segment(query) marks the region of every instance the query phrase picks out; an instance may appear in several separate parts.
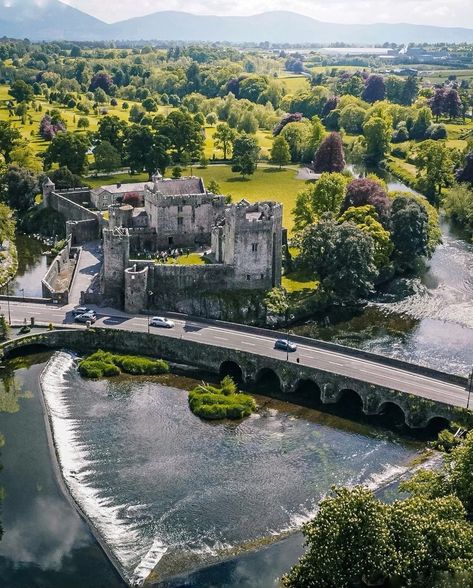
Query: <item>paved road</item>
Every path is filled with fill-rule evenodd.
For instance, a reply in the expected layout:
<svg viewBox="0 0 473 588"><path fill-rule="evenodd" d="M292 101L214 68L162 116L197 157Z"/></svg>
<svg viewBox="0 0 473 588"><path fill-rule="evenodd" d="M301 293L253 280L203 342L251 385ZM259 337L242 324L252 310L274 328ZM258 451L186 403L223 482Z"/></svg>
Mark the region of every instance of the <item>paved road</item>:
<svg viewBox="0 0 473 588"><path fill-rule="evenodd" d="M330 372L355 378L376 385L382 386L460 407L467 407L467 391L462 386L445 382L429 377L361 358L345 355L341 353L319 348L309 343L298 345L297 353L289 354L289 361L294 362L298 356L301 365L317 368ZM216 346L244 350L267 357L286 358L285 352L274 349L274 337L257 335L197 321L175 320L175 328L171 329L150 328L152 332L159 332L160 335L204 342ZM59 308L52 305L41 305L32 303L10 302L10 310L13 324L22 324L25 318L35 317L37 323L74 324L71 312L73 305ZM96 325L111 328L116 328L134 331L146 331L148 327L147 316L131 316L115 309L97 308L98 319ZM6 301L1 302L0 312L7 315ZM84 326L75 325L80 329Z"/></svg>

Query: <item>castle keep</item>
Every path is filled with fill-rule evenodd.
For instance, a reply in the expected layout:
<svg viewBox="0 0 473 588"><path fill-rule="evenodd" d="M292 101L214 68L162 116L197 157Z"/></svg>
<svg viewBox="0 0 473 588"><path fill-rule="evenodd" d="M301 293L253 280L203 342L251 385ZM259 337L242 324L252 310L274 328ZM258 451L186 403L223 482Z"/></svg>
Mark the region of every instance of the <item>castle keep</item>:
<svg viewBox="0 0 473 588"><path fill-rule="evenodd" d="M107 186L94 190L84 189L58 192L50 180L43 185L44 205L62 212L67 220L67 231L74 243L98 238L101 234L103 241L103 263L101 279L102 300L121 304L128 312L136 313L149 308L180 310L180 302L210 293L214 294L242 290L268 290L281 284L282 258L282 206L275 202L261 202L251 205L246 199L236 204L227 204L225 196L213 194L207 191L201 178L164 179L157 173L150 182L140 184ZM197 248L202 252L205 263L193 264L174 264L157 263L156 252L166 250L192 251ZM106 203L108 207L108 222L102 213L91 209L101 209ZM129 202L129 192L133 193L133 207Z"/></svg>

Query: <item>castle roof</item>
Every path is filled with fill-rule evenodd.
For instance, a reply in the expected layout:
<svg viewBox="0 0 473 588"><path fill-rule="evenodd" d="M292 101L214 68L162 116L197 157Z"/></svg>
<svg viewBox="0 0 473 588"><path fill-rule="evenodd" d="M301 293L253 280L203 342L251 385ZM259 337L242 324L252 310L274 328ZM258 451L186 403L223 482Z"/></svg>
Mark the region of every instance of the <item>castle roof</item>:
<svg viewBox="0 0 473 588"><path fill-rule="evenodd" d="M140 183L134 183L114 184L103 186L93 191L98 194L103 191L116 195L124 194L132 192L144 192L145 187L151 188L152 184L148 182L142 182Z"/></svg>
<svg viewBox="0 0 473 588"><path fill-rule="evenodd" d="M155 187L154 191L156 191L166 196L196 195L201 194L206 194L204 183L202 178L192 176L190 177L185 177L177 179L161 179L156 181L154 185Z"/></svg>

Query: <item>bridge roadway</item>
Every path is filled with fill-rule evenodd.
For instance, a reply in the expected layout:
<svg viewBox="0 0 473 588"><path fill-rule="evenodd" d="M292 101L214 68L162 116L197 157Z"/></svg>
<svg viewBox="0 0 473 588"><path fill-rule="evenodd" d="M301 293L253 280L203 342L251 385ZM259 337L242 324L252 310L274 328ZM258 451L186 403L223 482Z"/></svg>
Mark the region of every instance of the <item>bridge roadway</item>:
<svg viewBox="0 0 473 588"><path fill-rule="evenodd" d="M351 377L373 385L389 388L453 406L467 408L468 392L465 386L445 381L372 360L345 354L341 351L334 351L321 348L308 340L303 344L298 343L297 352L288 355L288 361L295 363L298 357L301 365L318 369L339 375ZM274 349L276 335L256 334L249 329L247 333L242 325L234 328L227 324L223 326L217 322L179 319L173 318L175 325L174 329L150 328L151 332L158 333L163 336L185 339L231 349L241 350L267 357L286 358L286 352ZM26 302L10 301L10 311L12 324L21 325L26 317L29 323L30 317L35 317L36 323L83 327L75 324L71 313L73 306L61 307ZM96 326L144 332L148 329L148 318L142 315L131 316L115 309L105 309L96 307L97 317ZM8 316L7 302L3 299L0 304L0 313Z"/></svg>

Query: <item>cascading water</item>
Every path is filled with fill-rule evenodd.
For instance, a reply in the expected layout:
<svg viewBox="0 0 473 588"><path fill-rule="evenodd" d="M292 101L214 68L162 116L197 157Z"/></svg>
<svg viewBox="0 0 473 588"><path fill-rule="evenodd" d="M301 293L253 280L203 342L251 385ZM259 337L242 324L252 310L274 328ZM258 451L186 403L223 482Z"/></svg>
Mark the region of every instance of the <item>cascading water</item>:
<svg viewBox="0 0 473 588"><path fill-rule="evenodd" d="M277 408L267 408L242 423L208 424L195 417L188 408L186 392L150 381L122 379L106 381L85 381L78 375L73 355L62 352L54 355L42 375L42 388L50 416L58 455L63 475L72 495L120 564L130 583L141 584L164 555L170 561L192 557L194 562L204 555L217 552L296 528L313 516L319 501L333 485L365 483L374 488L405 471L408 461L418 452L418 447L403 442L393 434L354 424L332 417L317 420L317 413L310 411L311 418L297 418L288 405L274 403Z"/></svg>

